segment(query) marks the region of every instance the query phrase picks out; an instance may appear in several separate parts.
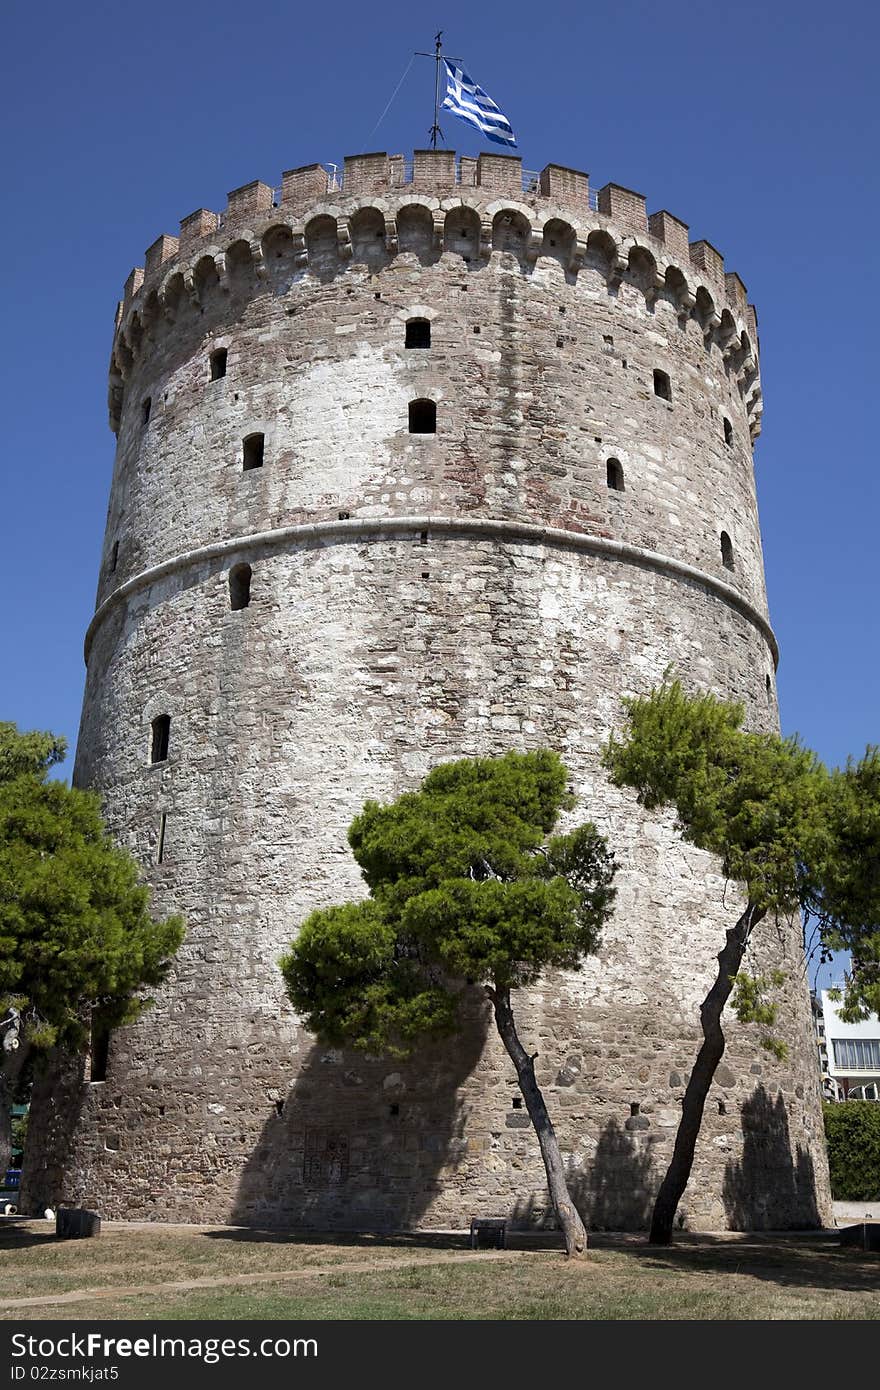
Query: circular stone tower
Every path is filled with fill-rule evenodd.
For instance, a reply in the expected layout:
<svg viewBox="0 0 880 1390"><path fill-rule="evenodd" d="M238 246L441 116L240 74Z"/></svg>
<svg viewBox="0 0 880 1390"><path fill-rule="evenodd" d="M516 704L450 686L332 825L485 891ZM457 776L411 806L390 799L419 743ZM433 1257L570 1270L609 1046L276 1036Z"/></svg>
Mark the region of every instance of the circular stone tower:
<svg viewBox="0 0 880 1390"><path fill-rule="evenodd" d="M301 1026L286 1000L276 960L310 910L364 893L345 830L366 798L392 799L443 759L550 745L569 765L578 811L607 833L621 864L618 901L600 953L582 972L549 976L517 1002L588 1225L642 1226L669 1155L698 1035L698 1009L737 902L712 861L605 781L598 755L627 694L646 691L672 663L689 685L744 700L752 727L776 728L775 645L767 614L751 449L761 416L756 321L741 280L677 218L614 183L591 194L586 174L552 165L532 175L512 156L417 151L412 161L377 153L346 159L341 180L315 165L233 191L222 217L201 209L150 247L117 312L109 406L118 444L96 610L86 638L88 678L74 780L103 792L109 826L147 868L157 912L183 911L189 929L172 977L144 1018L40 1086L35 1102L25 1200L80 1201L110 1216L344 1228L463 1227L475 1213L540 1223L547 1205L542 1163L509 1063L477 999L464 1037L402 1065L324 1049ZM682 1213L691 1228L812 1225L828 1212L816 1063L796 935L781 934L789 972L783 1024L790 1060L772 1062L753 1029L731 1023Z"/></svg>

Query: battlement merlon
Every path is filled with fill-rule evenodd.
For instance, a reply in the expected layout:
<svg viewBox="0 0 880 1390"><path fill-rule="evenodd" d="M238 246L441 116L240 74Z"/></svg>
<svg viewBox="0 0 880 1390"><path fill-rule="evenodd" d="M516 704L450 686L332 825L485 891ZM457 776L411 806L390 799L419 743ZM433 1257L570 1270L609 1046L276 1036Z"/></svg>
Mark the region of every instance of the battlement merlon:
<svg viewBox="0 0 880 1390"><path fill-rule="evenodd" d="M568 214L580 236L607 224L626 238L650 249L653 241L665 260L675 262L687 278L693 272L710 294L716 317L727 307L745 327L753 353L757 356L757 320L741 278L725 269L722 255L708 240L689 241L688 225L664 209L648 214L644 195L617 183L607 183L592 195L587 173L552 163L535 173L523 170L519 155L483 153L476 157L456 157L454 150L416 149L411 160L381 151L345 157L342 167L313 164L285 171L277 188L256 180L231 191L222 214L201 208L181 220L179 236L161 235L146 251L144 267L133 269L125 284L121 312L117 310L117 329L134 298L160 284L176 257L183 261L221 234L228 240L237 229L254 232L276 212L278 222L303 223L310 209L329 202L343 208L358 199L423 196L443 201L458 194L470 201L494 203L504 199L540 214L544 205L557 216Z"/></svg>

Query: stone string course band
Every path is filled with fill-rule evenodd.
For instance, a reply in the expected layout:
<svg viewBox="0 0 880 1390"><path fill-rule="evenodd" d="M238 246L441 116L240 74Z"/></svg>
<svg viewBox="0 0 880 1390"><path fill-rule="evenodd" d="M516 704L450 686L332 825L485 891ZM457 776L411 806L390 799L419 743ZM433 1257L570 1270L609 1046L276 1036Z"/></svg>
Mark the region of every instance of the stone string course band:
<svg viewBox="0 0 880 1390"><path fill-rule="evenodd" d="M329 521L300 525L239 537L179 554L129 579L105 599L91 621L83 644L86 663L96 630L112 608L166 576L213 559L243 557L268 550L311 542L325 543L336 540L368 540L394 535L434 534L473 535L568 547L647 567L701 584L735 607L764 635L775 667L778 663L778 644L770 624L736 589L715 577L672 558L605 537L485 518L477 520L431 516L419 517L402 516L382 520L362 519Z"/></svg>
<svg viewBox="0 0 880 1390"><path fill-rule="evenodd" d="M93 619L86 638L87 678L73 780L101 792L109 829L143 864L157 913L183 912L188 935L153 1006L93 1058L64 1060L35 1086L22 1208L73 1204L111 1217L327 1229L469 1228L473 1216L538 1227L549 1218L544 1165L481 992L467 992L463 1035L401 1063L321 1046L286 1001L277 961L310 911L366 893L345 834L364 802L410 791L440 760L551 746L565 759L577 803L561 828L593 819L619 860L618 895L598 953L576 972L553 972L517 996L516 1008L588 1226L642 1228L670 1154L699 1034L699 1008L739 898L713 858L682 842L671 814L646 813L631 792L609 786L600 755L630 696L648 691L672 665L688 687L743 702L749 728L776 731L775 645L768 616L751 444L761 421L756 320L741 280L680 221L613 183L592 199L586 175L551 164L531 177L514 157L417 151L411 161L378 153L346 160L341 178L316 164L284 174L280 191L256 182L234 192L222 217L201 209L151 246L117 313L110 374L110 413L117 444ZM790 1057L782 1064L762 1050L756 1028L731 1021L680 1218L689 1229L814 1226L830 1213L819 1087L797 921L757 933L752 970L785 969L779 1023Z"/></svg>

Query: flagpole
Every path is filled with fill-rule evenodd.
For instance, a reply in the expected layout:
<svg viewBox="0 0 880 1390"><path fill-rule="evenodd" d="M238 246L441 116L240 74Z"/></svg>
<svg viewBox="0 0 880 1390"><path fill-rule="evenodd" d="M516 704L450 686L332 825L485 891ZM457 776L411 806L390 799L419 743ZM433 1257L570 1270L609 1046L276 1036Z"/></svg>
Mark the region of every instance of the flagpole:
<svg viewBox="0 0 880 1390"><path fill-rule="evenodd" d="M435 87L434 110L434 121L431 129L432 147L435 151L437 147L437 137L444 138L439 123L440 79L440 67L442 52L442 30L435 35Z"/></svg>
<svg viewBox="0 0 880 1390"><path fill-rule="evenodd" d="M415 56L422 56L434 58L435 64L434 120L429 132L432 148L436 150L438 137L445 141L442 129L439 123L441 72L441 62L443 61L442 44L443 31L439 31L435 36L435 49L433 53L416 52ZM449 62L459 62L458 58L450 58Z"/></svg>

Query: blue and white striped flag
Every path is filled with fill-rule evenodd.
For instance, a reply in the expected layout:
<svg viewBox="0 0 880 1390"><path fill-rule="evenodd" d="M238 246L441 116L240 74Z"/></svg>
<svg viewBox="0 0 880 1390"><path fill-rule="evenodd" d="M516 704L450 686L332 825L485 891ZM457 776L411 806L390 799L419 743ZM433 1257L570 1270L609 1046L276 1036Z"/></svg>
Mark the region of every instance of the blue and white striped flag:
<svg viewBox="0 0 880 1390"><path fill-rule="evenodd" d="M444 58L447 76L447 92L441 107L476 127L488 140L505 145L516 147L515 137L509 121L482 88L475 84L462 67Z"/></svg>

